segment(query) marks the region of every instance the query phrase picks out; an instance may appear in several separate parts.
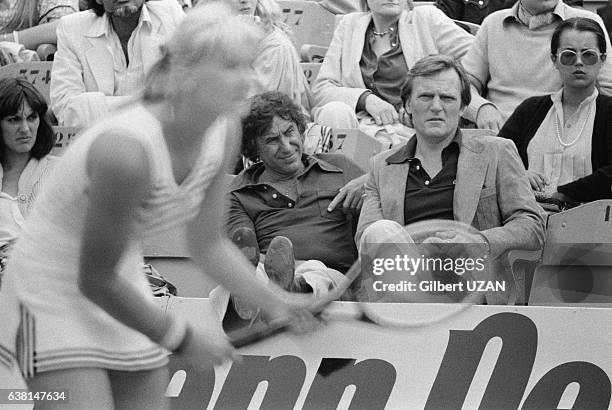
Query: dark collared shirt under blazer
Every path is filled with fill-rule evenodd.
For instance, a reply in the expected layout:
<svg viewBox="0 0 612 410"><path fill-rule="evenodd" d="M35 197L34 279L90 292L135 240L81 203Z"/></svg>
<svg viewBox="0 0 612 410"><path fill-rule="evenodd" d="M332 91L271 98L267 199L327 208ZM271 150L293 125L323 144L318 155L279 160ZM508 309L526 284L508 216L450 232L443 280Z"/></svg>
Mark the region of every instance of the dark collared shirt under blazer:
<svg viewBox="0 0 612 410"><path fill-rule="evenodd" d="M463 136L457 131L460 148L453 201L453 212L455 220L472 225L484 235L489 242L492 256L497 257L512 249L537 250L543 246L544 236L544 214L542 209L536 202L528 180L526 172L513 143L494 136ZM365 229L377 220L387 219L405 225L404 211L407 177L410 166L410 162L389 163L388 159L406 147L402 146L390 152L383 152L374 157L365 187L366 195L363 207L360 215L356 238L357 245ZM497 299L487 297L488 304L505 304L523 296L521 288L512 295L496 293ZM504 274L505 265L495 271ZM507 263L506 258L499 258L500 263ZM506 269L506 277L513 277L507 275L511 273Z"/></svg>
<svg viewBox="0 0 612 410"><path fill-rule="evenodd" d="M359 65L366 88L370 90L376 95L394 106L397 111L401 106L400 90L408 72L408 67L403 52L398 32L398 24L396 23L391 29L392 31L388 34L391 48L380 56L375 55L372 44L374 40L373 32L375 28L372 21L366 31L366 36L363 51ZM363 106L357 105L357 111L365 109L365 100L363 100Z"/></svg>
<svg viewBox="0 0 612 410"><path fill-rule="evenodd" d="M404 200L404 225L424 220L437 219L454 219L453 208L453 199L459 152L460 133L456 137L442 152L442 168L438 174L432 178L422 166L420 160L415 155L417 139L413 137L402 149L386 160L390 164L396 164L409 163L409 167L406 184Z"/></svg>

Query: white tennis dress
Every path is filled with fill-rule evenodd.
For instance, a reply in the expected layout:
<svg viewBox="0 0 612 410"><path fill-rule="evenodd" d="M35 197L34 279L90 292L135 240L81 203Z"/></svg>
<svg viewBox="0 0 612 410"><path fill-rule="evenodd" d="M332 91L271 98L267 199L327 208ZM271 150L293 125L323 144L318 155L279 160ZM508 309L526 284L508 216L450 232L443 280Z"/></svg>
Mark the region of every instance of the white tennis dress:
<svg viewBox="0 0 612 410"><path fill-rule="evenodd" d="M207 187L223 161L226 127L219 121L206 132L199 159L188 177L179 185L175 183L169 154L159 122L142 105L138 104L85 131L63 156L28 218L11 256L0 294L0 309L3 324L0 333L0 362L9 365L15 358L26 378L36 373L78 367L94 367L130 371L153 369L167 364L167 353L144 335L122 324L82 294L78 287L79 257L90 183L86 173L86 159L89 147L96 138L102 138L111 130L141 141L149 157L152 180L150 196L138 210L137 225L118 266L119 274L130 279L146 297L153 297L140 265L143 259L141 238L149 233L185 223L197 215Z"/></svg>

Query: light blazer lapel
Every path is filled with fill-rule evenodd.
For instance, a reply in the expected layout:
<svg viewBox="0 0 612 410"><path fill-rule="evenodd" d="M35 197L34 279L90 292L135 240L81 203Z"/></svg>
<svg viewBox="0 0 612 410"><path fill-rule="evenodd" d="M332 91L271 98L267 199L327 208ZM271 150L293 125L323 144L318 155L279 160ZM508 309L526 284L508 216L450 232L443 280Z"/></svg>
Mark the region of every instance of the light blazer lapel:
<svg viewBox="0 0 612 410"><path fill-rule="evenodd" d="M380 179L383 188L381 191L381 202L383 205L383 216L387 219L397 221L404 226L404 201L406 188L407 178L410 166L410 162L406 161L398 164L384 164L381 174Z"/></svg>
<svg viewBox="0 0 612 410"><path fill-rule="evenodd" d="M114 91L114 83L113 58L107 47L106 37L104 35L99 37L88 37L87 39L91 46L85 53L88 65L93 77L95 80L99 91L104 93L106 95L113 95Z"/></svg>
<svg viewBox="0 0 612 410"><path fill-rule="evenodd" d="M471 224L475 216L485 178L488 166L488 158L483 154L484 146L463 136L458 162L453 204L455 220L469 224Z"/></svg>
<svg viewBox="0 0 612 410"><path fill-rule="evenodd" d="M362 56L364 46L366 30L371 20L371 13L363 13L363 15L355 21L353 28L350 32L351 35L349 40L350 46L346 48L348 49L347 59L345 67L349 67L350 76L349 83L356 84L358 88L366 88L361 72L359 64Z"/></svg>
<svg viewBox="0 0 612 410"><path fill-rule="evenodd" d="M414 43L416 35L414 25L412 21L412 11L404 11L400 17L398 27L400 43L402 46L402 50L408 69L414 66L417 60L415 53L416 47L408 46L413 43Z"/></svg>

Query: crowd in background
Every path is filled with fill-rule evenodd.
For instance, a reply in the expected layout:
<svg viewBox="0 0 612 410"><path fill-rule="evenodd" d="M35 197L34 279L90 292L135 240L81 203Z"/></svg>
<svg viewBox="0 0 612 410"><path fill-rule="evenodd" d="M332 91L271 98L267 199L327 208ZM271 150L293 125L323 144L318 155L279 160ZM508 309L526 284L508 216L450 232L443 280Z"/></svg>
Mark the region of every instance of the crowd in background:
<svg viewBox="0 0 612 410"><path fill-rule="evenodd" d="M265 34L257 46L249 80L249 96L274 91L284 94L304 115L305 124L301 131L306 156L328 152L330 129L358 129L370 137L396 147L410 140L415 130L414 120L400 94L408 72L421 58L442 53L463 64L470 82L472 100L462 110L462 128L483 128L515 142L535 197L575 203L611 197L609 168L612 158L607 141L607 96L612 90L612 66L605 54L611 43L602 18L583 8L582 1L532 0L508 1L437 0L433 6L421 6L410 0L389 1L369 0L352 5L358 11L345 15L337 25L318 74L310 86L306 81L290 28L283 21L280 8L276 0L224 0L236 15L259 26ZM109 1L5 1L1 2L2 33L0 50L7 50L4 64L36 58L35 50L47 42L56 46L50 84L50 119L60 125L85 128L113 112L129 106L146 90L146 75L160 59L166 39L176 31L185 16L198 2L178 2L174 0L133 0L122 8ZM332 190L330 211L343 207L354 208L356 222L365 197L367 174L356 174ZM36 195L14 188L6 176L27 170L27 161L15 166L5 152L1 161L4 173L3 192L9 202L26 194L28 209ZM561 23L579 18L568 30L583 33L583 42L571 38L567 44L552 35ZM255 150L246 150L237 172L263 160ZM259 251L265 254L272 236L255 231ZM480 25L475 35L461 25L461 21ZM233 221L227 228L231 237L239 226ZM42 180L27 185L35 192ZM17 235L11 226L11 237L4 242L11 243ZM579 79L570 69L578 63ZM38 112L40 122L47 123L47 117ZM352 10L341 3L335 9ZM292 242L304 242L295 233ZM19 222L24 215L12 218Z"/></svg>
<svg viewBox="0 0 612 410"><path fill-rule="evenodd" d="M339 19L316 78L307 83L292 33L276 0L86 0L0 0L0 65L52 59L49 100L23 78L0 78L0 261L15 292L15 335L21 346L29 341L23 323L39 315L39 346L55 351L54 323L73 317L74 340L61 340L73 360L113 370L156 370L168 361L158 345L192 358L209 352L216 361L236 356L225 339L209 340L178 319L167 320L159 331L151 307L136 233L144 235L183 223L190 226L188 241L197 264L222 285L211 293L222 319L232 315L249 322L280 317L309 322L301 301L285 299L290 292L322 296L344 284L346 273L357 258L391 235L409 244L418 239L401 234L404 226L424 221L447 220L471 227L462 237L446 232L428 239L448 243L478 243L495 262L495 273L512 283L507 293L483 295L482 304L525 304L524 278L515 277L505 258L510 250L541 250L544 245L546 213L540 204L573 205L612 197L612 63L607 56L612 2L593 14L578 0L437 0L431 6L408 0L323 1L322 7L347 14ZM330 152L333 129L350 129L388 149L371 158L368 170L343 155ZM65 364L38 353L37 362L25 346L19 363L25 376L47 388L49 381L36 372L53 374ZM66 156L52 156L55 125L79 129L79 134ZM363 277L342 296L347 300L378 301L368 290L372 278ZM69 375L76 384L85 375L95 381L100 375L89 369ZM129 355L135 345L139 350L127 365L114 353ZM136 270L139 274L132 287L129 277ZM60 297L41 297L54 289ZM236 171L225 179L222 170Z"/></svg>

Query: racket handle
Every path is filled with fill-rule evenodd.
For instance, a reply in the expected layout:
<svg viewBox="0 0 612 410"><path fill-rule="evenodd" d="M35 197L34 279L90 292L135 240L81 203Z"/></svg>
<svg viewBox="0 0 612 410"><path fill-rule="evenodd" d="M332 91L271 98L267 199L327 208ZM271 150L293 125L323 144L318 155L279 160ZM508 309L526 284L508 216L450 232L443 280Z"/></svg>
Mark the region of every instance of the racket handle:
<svg viewBox="0 0 612 410"><path fill-rule="evenodd" d="M281 323L273 325L270 325L260 321L257 321L250 327L241 328L230 333L230 343L236 348L244 347L255 343L284 331L288 328L288 324Z"/></svg>

